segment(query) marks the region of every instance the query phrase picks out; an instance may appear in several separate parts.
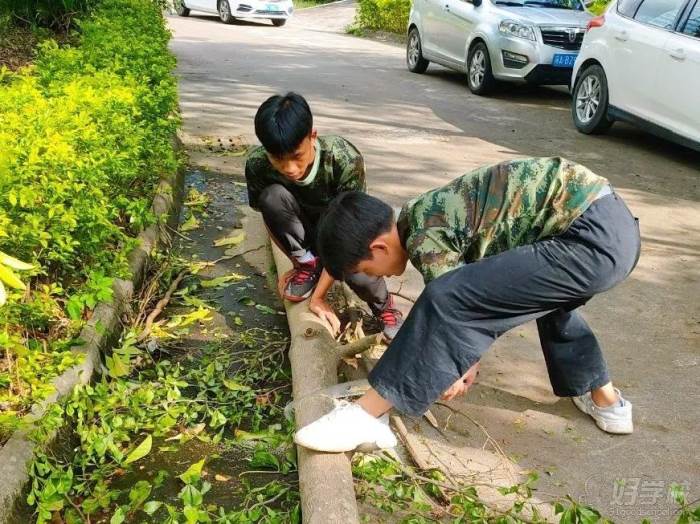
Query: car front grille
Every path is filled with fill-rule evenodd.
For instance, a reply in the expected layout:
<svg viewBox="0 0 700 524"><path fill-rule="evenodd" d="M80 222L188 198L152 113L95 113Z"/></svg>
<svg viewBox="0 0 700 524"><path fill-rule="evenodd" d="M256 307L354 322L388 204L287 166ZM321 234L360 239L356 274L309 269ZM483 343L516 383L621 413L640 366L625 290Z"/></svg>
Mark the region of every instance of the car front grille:
<svg viewBox="0 0 700 524"><path fill-rule="evenodd" d="M255 14L259 14L275 16L283 16L287 14L283 11L273 11L261 10L257 10L256 9Z"/></svg>
<svg viewBox="0 0 700 524"><path fill-rule="evenodd" d="M579 50L582 44L585 32L582 28L540 28L544 44L566 50Z"/></svg>

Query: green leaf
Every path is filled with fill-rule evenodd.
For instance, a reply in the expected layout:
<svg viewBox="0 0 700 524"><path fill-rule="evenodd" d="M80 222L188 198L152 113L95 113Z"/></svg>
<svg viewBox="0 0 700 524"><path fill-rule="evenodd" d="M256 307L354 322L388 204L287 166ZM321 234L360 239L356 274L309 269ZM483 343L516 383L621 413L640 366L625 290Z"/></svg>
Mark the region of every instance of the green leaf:
<svg viewBox="0 0 700 524"><path fill-rule="evenodd" d="M197 482L201 479L201 473L206 459L203 459L198 462L193 464L182 474L178 477L186 484L191 484Z"/></svg>
<svg viewBox="0 0 700 524"><path fill-rule="evenodd" d="M254 306L256 303L252 298L247 296L244 296L238 299L239 304L240 303L247 306Z"/></svg>
<svg viewBox="0 0 700 524"><path fill-rule="evenodd" d="M194 486L188 483L181 491L179 495L185 505L194 506L198 506L202 504L203 500L202 493Z"/></svg>
<svg viewBox="0 0 700 524"><path fill-rule="evenodd" d="M191 231L197 229L200 225L199 220L192 213L189 218L180 226L180 230L184 232Z"/></svg>
<svg viewBox="0 0 700 524"><path fill-rule="evenodd" d="M248 277L235 273L229 275L207 280L201 280L201 285L203 288L207 288L224 287L231 284L231 283L240 281L245 279Z"/></svg>
<svg viewBox="0 0 700 524"><path fill-rule="evenodd" d="M160 507L162 507L163 503L159 501L149 501L144 505L143 510L143 511L149 515L153 515Z"/></svg>
<svg viewBox="0 0 700 524"><path fill-rule="evenodd" d="M110 520L110 524L121 524L125 521L127 513L127 509L123 506L122 506L117 509L117 510L112 516Z"/></svg>
<svg viewBox="0 0 700 524"><path fill-rule="evenodd" d="M129 464L139 460L149 454L151 450L152 446L152 436L148 435L137 448L134 449L127 457L124 464Z"/></svg>
<svg viewBox="0 0 700 524"><path fill-rule="evenodd" d="M130 491L129 494L129 499L131 503L132 508L138 508L147 500L150 495L152 490L152 486L148 481L142 480L143 481L138 481Z"/></svg>
<svg viewBox="0 0 700 524"><path fill-rule="evenodd" d="M183 510L183 515L184 513L187 523L188 524L195 524L200 521L199 517L200 513L199 509L188 505L186 505Z"/></svg>
<svg viewBox="0 0 700 524"><path fill-rule="evenodd" d="M217 247L230 246L234 246L240 244L244 240L245 236L245 232L241 231L241 232L237 234L232 236L219 239L214 242L214 246Z"/></svg>
<svg viewBox="0 0 700 524"><path fill-rule="evenodd" d="M276 471L280 469L280 464L278 459L273 454L268 451L264 450L256 450L253 456L250 460L250 466L254 468L271 469Z"/></svg>
<svg viewBox="0 0 700 524"><path fill-rule="evenodd" d="M223 379L223 383L226 388L232 391L251 391L251 387L239 383L229 379Z"/></svg>
<svg viewBox="0 0 700 524"><path fill-rule="evenodd" d="M671 484L670 493L675 502L680 506L684 506L686 501L685 492L683 486L675 483Z"/></svg>
<svg viewBox="0 0 700 524"><path fill-rule="evenodd" d="M276 310L269 307L261 304L256 304L255 308L260 311L267 314L276 315L277 311Z"/></svg>

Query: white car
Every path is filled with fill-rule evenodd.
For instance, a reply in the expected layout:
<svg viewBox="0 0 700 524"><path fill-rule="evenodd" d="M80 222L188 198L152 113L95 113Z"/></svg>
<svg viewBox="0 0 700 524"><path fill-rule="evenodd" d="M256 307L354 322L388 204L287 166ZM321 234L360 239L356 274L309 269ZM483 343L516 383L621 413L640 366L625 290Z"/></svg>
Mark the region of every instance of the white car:
<svg viewBox="0 0 700 524"><path fill-rule="evenodd" d="M616 119L632 122L654 133L700 151L700 0L618 0L611 4L605 14L591 20L573 71L572 113L574 122L579 131L588 134L605 132Z"/></svg>
<svg viewBox="0 0 700 524"><path fill-rule="evenodd" d="M492 91L498 81L537 84L569 84L573 65L582 42L587 23L593 17L585 9L581 0L413 0L410 12L407 45L407 66L411 72L423 73L431 61L467 74L469 90L478 95L485 95Z"/></svg>
<svg viewBox="0 0 700 524"><path fill-rule="evenodd" d="M273 25L278 27L283 26L292 15L294 11L292 0L174 0L176 13L181 16L188 16L192 10L207 13L218 14L221 21L228 24L237 19L269 19Z"/></svg>

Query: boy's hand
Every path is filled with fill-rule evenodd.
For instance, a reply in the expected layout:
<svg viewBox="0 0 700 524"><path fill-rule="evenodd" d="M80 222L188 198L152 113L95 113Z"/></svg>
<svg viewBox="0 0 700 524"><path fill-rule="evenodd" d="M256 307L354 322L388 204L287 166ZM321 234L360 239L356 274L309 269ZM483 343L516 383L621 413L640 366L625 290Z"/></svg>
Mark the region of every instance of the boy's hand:
<svg viewBox="0 0 700 524"><path fill-rule="evenodd" d="M320 318L327 321L331 326L334 336L340 330L340 321L330 305L322 298L312 297L309 303L309 310L315 314Z"/></svg>
<svg viewBox="0 0 700 524"><path fill-rule="evenodd" d="M447 401L451 400L460 395L466 393L469 388L473 383L478 374L479 366L479 362L477 362L459 379L447 390L442 394L441 399Z"/></svg>

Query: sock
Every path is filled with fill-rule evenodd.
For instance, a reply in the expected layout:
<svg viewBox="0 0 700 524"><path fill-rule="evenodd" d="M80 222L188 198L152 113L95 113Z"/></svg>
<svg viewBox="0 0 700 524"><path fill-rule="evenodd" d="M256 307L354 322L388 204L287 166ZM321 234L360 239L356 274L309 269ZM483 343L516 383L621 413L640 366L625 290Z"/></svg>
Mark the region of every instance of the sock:
<svg viewBox="0 0 700 524"><path fill-rule="evenodd" d="M298 262L303 264L311 262L315 259L315 256L308 249L304 254L296 258Z"/></svg>

